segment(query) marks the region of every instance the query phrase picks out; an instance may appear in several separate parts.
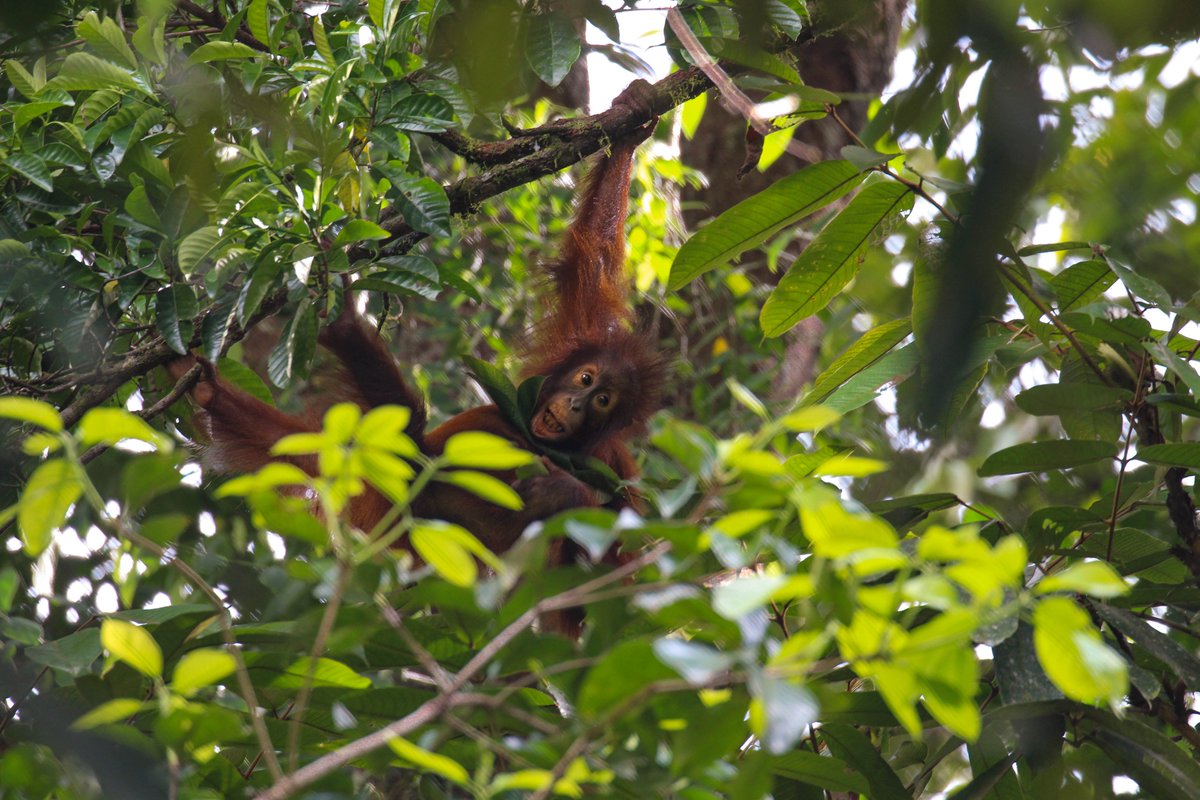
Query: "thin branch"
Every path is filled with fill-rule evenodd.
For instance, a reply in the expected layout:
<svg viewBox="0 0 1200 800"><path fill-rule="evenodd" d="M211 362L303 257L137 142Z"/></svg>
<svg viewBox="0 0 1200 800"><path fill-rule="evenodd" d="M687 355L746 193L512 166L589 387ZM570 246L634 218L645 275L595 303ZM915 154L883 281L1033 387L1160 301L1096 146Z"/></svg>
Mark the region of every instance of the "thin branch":
<svg viewBox="0 0 1200 800"><path fill-rule="evenodd" d="M105 516L103 499L97 494L92 500L103 521L112 525L118 537L126 539L140 548L154 554L163 564L180 572L190 584L201 591L216 610L222 634L227 650L235 660L235 672L242 696L247 705L252 727L272 778L279 781L284 777L267 729L258 711L260 707L240 646L233 632L231 616L225 602L210 584L206 581L189 565L153 541L141 535L122 520Z"/></svg>
<svg viewBox="0 0 1200 800"><path fill-rule="evenodd" d="M207 10L190 0L178 0L177 6L195 18L204 22L209 25L223 30L227 24L226 20L217 10ZM240 24L234 33L237 40L261 52L268 53L273 52L269 46L258 39Z"/></svg>
<svg viewBox="0 0 1200 800"><path fill-rule="evenodd" d="M640 556L606 574L553 597L540 601L511 623L481 649L460 671L446 692L428 701L409 714L379 730L347 744L277 781L273 786L256 796L256 800L283 800L296 792L353 761L387 744L390 739L407 734L436 719L453 708L464 705L487 704L487 695L459 694L460 690L508 644L532 625L542 615L548 612L577 606L588 602L590 593L622 580L655 561L669 550L669 543L659 544Z"/></svg>
<svg viewBox="0 0 1200 800"><path fill-rule="evenodd" d="M338 570L333 590L324 610L310 653L310 658L305 678L290 715L287 746L288 770L294 770L298 756L300 727L311 692L319 658L324 652L344 595L351 568L348 562L338 559Z"/></svg>
<svg viewBox="0 0 1200 800"><path fill-rule="evenodd" d="M727 105L736 113L742 116L755 131L764 137L777 131L771 121L759 113L755 104L732 80L729 75L708 53L689 27L678 8L672 8L667 14L667 22L695 64L716 87ZM819 148L799 141L791 140L786 147L787 152L805 161L814 162L823 161L824 157Z"/></svg>

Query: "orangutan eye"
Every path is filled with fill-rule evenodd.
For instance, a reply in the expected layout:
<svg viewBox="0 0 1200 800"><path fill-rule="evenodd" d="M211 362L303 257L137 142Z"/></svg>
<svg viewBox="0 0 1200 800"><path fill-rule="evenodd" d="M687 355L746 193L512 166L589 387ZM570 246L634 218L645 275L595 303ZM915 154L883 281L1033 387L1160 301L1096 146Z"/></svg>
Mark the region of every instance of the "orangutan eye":
<svg viewBox="0 0 1200 800"><path fill-rule="evenodd" d="M593 382L593 376L588 372L581 372L579 376L579 380L582 386L586 387L591 385Z"/></svg>
<svg viewBox="0 0 1200 800"><path fill-rule="evenodd" d="M610 399L609 395L605 394L601 394L596 396L596 403L599 408L603 409L608 407L610 403Z"/></svg>

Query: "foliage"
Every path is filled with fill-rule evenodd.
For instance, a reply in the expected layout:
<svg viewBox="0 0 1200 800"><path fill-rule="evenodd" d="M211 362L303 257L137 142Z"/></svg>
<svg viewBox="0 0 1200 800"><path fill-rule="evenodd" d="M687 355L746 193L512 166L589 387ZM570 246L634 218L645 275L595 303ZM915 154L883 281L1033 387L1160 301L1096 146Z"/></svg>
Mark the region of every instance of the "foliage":
<svg viewBox="0 0 1200 800"><path fill-rule="evenodd" d="M430 480L447 480L509 508L520 498L488 470L537 467L535 457L484 433L459 434L438 459L421 456L404 433L408 410L332 405L319 432L281 440L277 454L315 456L318 475L278 462L251 476L212 476L197 468L186 404L158 366L193 349L246 389L291 405L317 354L317 335L351 279L382 323L404 311L395 345L440 414L480 400L464 379L469 356L499 365L484 378L520 412L524 398L505 381L535 306L535 269L568 219L569 185L535 185L546 153L599 150L612 122L602 115L506 138L509 127L548 122L538 86L561 82L586 48L577 34L584 18L620 45L618 14L599 3L345 1L306 8L274 0L65 2L1 15L0 200L0 416L5 422L5 563L0 572L0 797L832 797L1110 797L1115 777L1141 798L1192 798L1200 781L1193 697L1200 684L1200 549L1191 473L1199 469L1196 278L1200 76L1171 62L1199 26L1192 3L1000 2L986 15L951 0L923 0L910 33L924 66L909 86L875 102L869 126L841 158L802 168L678 242L667 196L693 172L657 150L638 165L629 258L652 323L684 358L642 453L647 514L586 508L544 522L506 553L491 553L466 529L412 516L410 502ZM776 125L838 125L837 95L801 84L782 42L831 33L832 11L790 0L765 5L688 2L682 17L743 84L796 102ZM797 321L817 312L826 326L820 371L802 397L767 401L770 364ZM376 531L354 530L338 514L369 480L396 505ZM566 540L597 560L618 542L624 564L545 566ZM580 642L545 631L544 619L575 606L588 610ZM669 85L666 109L704 88L698 71L682 69ZM246 331L272 314L280 320L277 342L258 353ZM762 280L794 238L809 244L776 281ZM683 68L691 58L673 35L667 47Z"/></svg>

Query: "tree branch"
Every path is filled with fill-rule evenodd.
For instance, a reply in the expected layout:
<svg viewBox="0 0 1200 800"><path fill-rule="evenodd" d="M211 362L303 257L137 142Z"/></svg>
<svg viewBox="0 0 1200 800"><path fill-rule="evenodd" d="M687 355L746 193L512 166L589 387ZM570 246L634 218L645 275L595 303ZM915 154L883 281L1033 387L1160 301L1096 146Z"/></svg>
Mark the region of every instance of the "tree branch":
<svg viewBox="0 0 1200 800"><path fill-rule="evenodd" d="M436 719L452 708L463 705L486 704L489 699L486 695L462 694L461 690L505 647L545 613L589 603L591 592L622 580L655 561L670 549L670 544L663 542L614 570L553 597L540 601L511 623L479 650L457 675L447 691L431 699L407 715L379 730L351 742L295 771L256 796L256 800L281 800L351 762L387 744L389 740L407 734Z"/></svg>

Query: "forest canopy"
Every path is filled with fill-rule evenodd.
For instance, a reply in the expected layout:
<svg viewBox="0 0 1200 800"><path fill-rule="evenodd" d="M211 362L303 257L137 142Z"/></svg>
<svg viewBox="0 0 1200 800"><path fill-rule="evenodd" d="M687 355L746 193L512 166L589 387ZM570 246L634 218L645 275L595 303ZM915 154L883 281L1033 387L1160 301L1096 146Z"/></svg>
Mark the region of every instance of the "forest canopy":
<svg viewBox="0 0 1200 800"><path fill-rule="evenodd" d="M48 0L0 7L0 647L0 798L798 798L1195 798L1200 781L1200 528L1195 507L1200 407L1200 6L1188 0L821 1L377 0ZM431 456L405 437L414 409L336 404L341 377L320 347L351 297L429 404L432 425L489 401L526 423L540 388L518 374L587 165L640 134L624 236L638 330L670 357L661 407L632 447L640 477L625 484L593 461L579 465L638 501L577 508L533 522L511 548L493 551L482 532L418 514L421 494L447 482L502 510L525 502L504 471L545 469L552 456L473 431ZM286 413L312 409L312 430L281 446L281 461L244 475L217 470L196 405L208 364L236 388ZM648 80L643 101L589 109L589 87L612 63ZM372 531L354 525L344 510L367 490L387 496L390 510ZM565 635L547 620L582 609L582 634ZM657 75L644 60L644 41L673 66Z"/></svg>

